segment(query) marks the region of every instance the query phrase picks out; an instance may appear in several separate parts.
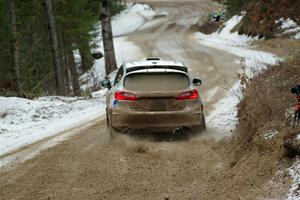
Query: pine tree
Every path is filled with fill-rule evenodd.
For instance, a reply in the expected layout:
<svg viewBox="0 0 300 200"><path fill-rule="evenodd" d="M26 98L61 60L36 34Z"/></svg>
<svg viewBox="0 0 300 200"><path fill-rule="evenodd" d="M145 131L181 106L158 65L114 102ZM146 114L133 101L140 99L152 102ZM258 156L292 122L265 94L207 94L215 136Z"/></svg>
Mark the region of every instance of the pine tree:
<svg viewBox="0 0 300 200"><path fill-rule="evenodd" d="M71 82L73 90L73 95L79 95L80 91L78 79L78 67L74 61L73 51L78 48L81 56L81 66L78 66L85 69L81 71L87 71L91 66L91 52L89 44L93 36L90 32L94 29L94 25L97 21L97 16L91 11L89 7L89 0L68 0L70 1L60 2L57 5L58 9L56 11L57 24L57 28L59 33L59 39L61 48L62 46L63 61L65 68L70 72L66 74L72 75L69 78Z"/></svg>
<svg viewBox="0 0 300 200"><path fill-rule="evenodd" d="M59 50L58 41L58 37L56 29L55 21L53 11L52 5L52 1L50 0L45 0L46 7L48 19L49 28L49 32L51 40L51 45L52 49L53 57L54 68L56 81L57 93L59 95L64 95L66 94L65 87L65 80L63 68L61 64L61 60Z"/></svg>
<svg viewBox="0 0 300 200"><path fill-rule="evenodd" d="M102 38L104 47L105 67L106 71L106 75L108 75L113 71L117 69L117 67L114 48L112 31L111 22L111 13L112 5L110 0L100 0L99 3L100 16L101 22L102 34Z"/></svg>
<svg viewBox="0 0 300 200"><path fill-rule="evenodd" d="M14 80L18 94L21 95L21 88L20 73L19 54L19 46L17 36L17 29L16 18L15 5L15 1L13 0L9 0L10 21L11 25L11 44L12 66L14 74Z"/></svg>
<svg viewBox="0 0 300 200"><path fill-rule="evenodd" d="M1 23L0 30L0 61L0 95L4 95L10 91L14 90L13 85L13 71L11 61L11 42L10 38L11 32L10 16L9 11L9 2L7 1L0 1L0 25Z"/></svg>
<svg viewBox="0 0 300 200"><path fill-rule="evenodd" d="M66 1L56 0L39 0L21 1L13 0L14 8L15 23L11 22L11 17L10 6L12 1L8 0L0 1L0 53L0 95L14 95L13 91L19 91L17 85L22 85L22 92L27 97L32 97L41 95L64 94L71 94L78 95L80 91L79 88L78 76L91 68L92 59L90 47L90 42L93 36L91 33L99 19L99 0L70 0ZM79 49L81 60L81 65L74 63L73 50ZM112 13L117 13L119 7L117 3L118 0L114 0ZM53 51L53 44L52 35L56 35L57 39L57 44L55 48L55 57ZM55 23L50 29L48 14L52 14L52 18ZM12 67L13 62L17 57L19 69ZM52 3L52 11L48 13L46 8L48 3ZM16 71L19 71L18 79L20 84L16 84ZM14 35L12 24L15 24L16 30ZM54 30L56 34L49 32L49 30ZM58 62L53 61L58 57ZM61 85L59 90L56 85ZM17 50L17 56L15 56L15 50ZM79 91L73 91L75 87Z"/></svg>

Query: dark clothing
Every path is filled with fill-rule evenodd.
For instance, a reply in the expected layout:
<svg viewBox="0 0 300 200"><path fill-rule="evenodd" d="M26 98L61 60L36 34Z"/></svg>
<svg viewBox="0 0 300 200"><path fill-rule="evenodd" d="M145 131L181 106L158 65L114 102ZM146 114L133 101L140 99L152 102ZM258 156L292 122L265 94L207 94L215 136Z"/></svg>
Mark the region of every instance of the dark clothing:
<svg viewBox="0 0 300 200"><path fill-rule="evenodd" d="M294 125L297 124L299 124L300 120L300 95L297 95L296 99L297 97L297 103L295 107L294 124Z"/></svg>
<svg viewBox="0 0 300 200"><path fill-rule="evenodd" d="M215 21L219 22L221 19L221 13L215 13L213 16L213 17L215 20Z"/></svg>

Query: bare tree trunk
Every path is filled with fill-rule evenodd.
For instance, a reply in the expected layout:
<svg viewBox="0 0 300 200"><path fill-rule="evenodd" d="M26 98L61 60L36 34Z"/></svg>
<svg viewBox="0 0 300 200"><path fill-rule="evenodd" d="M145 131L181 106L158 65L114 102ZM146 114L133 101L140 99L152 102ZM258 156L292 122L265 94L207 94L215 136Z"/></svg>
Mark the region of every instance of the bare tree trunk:
<svg viewBox="0 0 300 200"><path fill-rule="evenodd" d="M117 65L116 63L114 47L112 31L111 22L111 1L109 0L100 0L99 5L100 11L100 15L102 31L102 37L104 48L105 66L106 72L106 76L113 71L117 69Z"/></svg>
<svg viewBox="0 0 300 200"><path fill-rule="evenodd" d="M119 0L118 2L118 6L120 9L121 5L121 0Z"/></svg>
<svg viewBox="0 0 300 200"><path fill-rule="evenodd" d="M69 67L69 60L68 51L66 47L66 39L64 27L58 24L57 23L58 41L59 43L60 41L60 47L63 51L63 56L62 54L61 61L63 70L65 73L65 79L66 87L65 85L66 90L66 94L69 95L71 94L71 89L72 89L70 84L71 80L71 75Z"/></svg>
<svg viewBox="0 0 300 200"><path fill-rule="evenodd" d="M70 52L68 58L69 56L69 67L71 74L72 81L72 85L73 91L75 96L80 96L81 94L80 87L79 83L78 74L75 63L74 58L74 56L72 52Z"/></svg>
<svg viewBox="0 0 300 200"><path fill-rule="evenodd" d="M71 78L71 74L68 64L69 66L69 58L67 50L64 47L64 60L63 58L64 66L63 64L64 68L66 81L66 94L69 95L70 95L73 88L71 88L70 82Z"/></svg>
<svg viewBox="0 0 300 200"><path fill-rule="evenodd" d="M50 35L52 52L53 56L53 61L55 74L57 93L59 95L64 95L66 94L65 87L65 77L63 68L61 62L61 60L59 52L58 39L55 22L53 12L52 4L51 0L45 0L47 13L49 27L49 31Z"/></svg>
<svg viewBox="0 0 300 200"><path fill-rule="evenodd" d="M21 95L21 89L20 72L19 53L19 46L17 38L16 16L15 9L15 4L14 0L9 0L10 19L11 23L11 42L12 60L12 64L14 75L14 81L18 94Z"/></svg>
<svg viewBox="0 0 300 200"><path fill-rule="evenodd" d="M31 25L31 37L32 41L31 42L32 62L35 72L36 79L40 81L42 78L42 71L40 65L37 60L37 55L38 47L37 49L38 41L38 35L37 35L35 23L37 21L33 21Z"/></svg>
<svg viewBox="0 0 300 200"><path fill-rule="evenodd" d="M92 61L91 57L92 58L90 49L88 48L86 49L79 49L80 54L81 58L81 65L82 73L83 73L90 69L92 65Z"/></svg>

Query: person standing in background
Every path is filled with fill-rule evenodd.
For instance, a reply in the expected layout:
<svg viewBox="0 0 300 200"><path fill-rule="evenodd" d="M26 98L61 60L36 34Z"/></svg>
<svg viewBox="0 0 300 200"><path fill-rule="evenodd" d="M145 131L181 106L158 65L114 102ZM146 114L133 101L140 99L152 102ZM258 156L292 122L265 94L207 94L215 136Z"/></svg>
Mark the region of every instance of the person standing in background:
<svg viewBox="0 0 300 200"><path fill-rule="evenodd" d="M296 124L299 125L300 119L300 85L296 85L298 86L292 88L291 91L293 94L297 94L296 95L297 102L295 108L295 112L293 124L293 126L294 128Z"/></svg>

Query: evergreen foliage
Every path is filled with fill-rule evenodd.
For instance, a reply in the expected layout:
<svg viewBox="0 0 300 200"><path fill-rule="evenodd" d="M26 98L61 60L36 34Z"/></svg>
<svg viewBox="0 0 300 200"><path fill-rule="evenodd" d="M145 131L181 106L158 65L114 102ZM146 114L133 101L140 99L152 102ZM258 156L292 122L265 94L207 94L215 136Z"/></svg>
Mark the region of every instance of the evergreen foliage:
<svg viewBox="0 0 300 200"><path fill-rule="evenodd" d="M250 1L252 0L227 0L226 5L227 3L227 8L228 12L232 15L237 13L237 12L241 11L241 10L243 7L244 6Z"/></svg>
<svg viewBox="0 0 300 200"><path fill-rule="evenodd" d="M51 48L49 40L49 34L46 10L44 1L38 0L22 1L24 0L15 0L15 4L17 27L17 40L20 56L20 71L21 87L26 96L47 95L55 94L55 81ZM70 84L69 70L72 65L74 65L73 50L79 49L82 59L82 63L80 72L84 72L90 68L92 63L92 59L90 51L90 41L93 36L90 32L94 29L94 25L99 19L99 0L52 0L53 8L57 29L59 46L62 62L65 72L66 82ZM7 95L16 90L14 86L12 63L11 44L11 31L9 13L9 0L2 0L0 3L0 52L0 95ZM118 5L119 0L114 0L113 12L116 13L122 8ZM67 92L71 88L67 83Z"/></svg>

